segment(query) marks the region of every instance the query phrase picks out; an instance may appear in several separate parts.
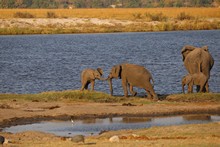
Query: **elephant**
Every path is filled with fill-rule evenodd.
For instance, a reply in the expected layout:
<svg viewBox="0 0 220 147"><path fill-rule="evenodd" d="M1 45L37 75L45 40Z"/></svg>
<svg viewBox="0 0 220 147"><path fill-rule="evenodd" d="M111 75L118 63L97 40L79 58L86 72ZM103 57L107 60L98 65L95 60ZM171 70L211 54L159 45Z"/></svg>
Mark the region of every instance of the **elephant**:
<svg viewBox="0 0 220 147"><path fill-rule="evenodd" d="M134 91L133 92L133 87L135 87L144 88L146 91L148 95L148 98L151 98L158 99L157 94L156 94L150 81L151 79L154 85L154 81L151 74L147 69L142 66L134 64L124 63L125 64L114 65L111 70L109 74L108 79L110 88L110 92L112 96L113 94L112 81L113 78L119 79L117 78L120 78L122 82L122 86L124 91L124 96L127 97L128 97L128 93L127 86L129 86L130 93L134 96L138 93Z"/></svg>
<svg viewBox="0 0 220 147"><path fill-rule="evenodd" d="M188 72L191 74L202 72L209 80L210 77L210 72L214 64L214 60L209 51L207 46L204 46L200 48L188 45L187 45L182 48L181 52L183 59L184 65ZM208 89L204 89L201 91L205 92L208 92ZM197 86L197 92L200 90L199 86ZM208 85L208 80L207 83Z"/></svg>
<svg viewBox="0 0 220 147"><path fill-rule="evenodd" d="M97 79L101 80L105 80L107 79L103 79L101 76L103 75L103 70L100 68L95 69L97 70L93 69L86 69L82 71L81 76L81 83L82 85L81 90L82 92L85 88L87 90L88 88L88 86L91 82L91 91L94 91L95 80Z"/></svg>
<svg viewBox="0 0 220 147"><path fill-rule="evenodd" d="M188 74L182 78L182 87L183 93L185 93L184 86L187 85L188 85L188 93L193 93L193 85L199 85L200 87L199 92L202 92L205 86L205 88L208 93L208 87L207 80L208 82L208 77L206 76L201 72L200 73L190 74Z"/></svg>

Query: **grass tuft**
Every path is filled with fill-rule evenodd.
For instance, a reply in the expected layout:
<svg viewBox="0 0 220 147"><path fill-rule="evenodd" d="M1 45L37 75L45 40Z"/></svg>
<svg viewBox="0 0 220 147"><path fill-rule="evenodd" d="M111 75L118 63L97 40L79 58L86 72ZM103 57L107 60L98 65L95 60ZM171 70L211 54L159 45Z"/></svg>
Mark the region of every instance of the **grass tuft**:
<svg viewBox="0 0 220 147"><path fill-rule="evenodd" d="M15 18L34 18L36 17L32 14L27 12L16 12L14 15Z"/></svg>
<svg viewBox="0 0 220 147"><path fill-rule="evenodd" d="M145 16L149 18L151 22L152 21L166 21L168 19L167 16L166 16L161 12L159 13L145 13Z"/></svg>
<svg viewBox="0 0 220 147"><path fill-rule="evenodd" d="M52 11L48 12L47 11L46 17L49 18L57 18L58 16L54 13L56 12L50 12Z"/></svg>
<svg viewBox="0 0 220 147"><path fill-rule="evenodd" d="M192 20L196 18L190 15L185 13L186 12L181 12L181 13L177 15L177 20L182 20L180 21L185 20Z"/></svg>

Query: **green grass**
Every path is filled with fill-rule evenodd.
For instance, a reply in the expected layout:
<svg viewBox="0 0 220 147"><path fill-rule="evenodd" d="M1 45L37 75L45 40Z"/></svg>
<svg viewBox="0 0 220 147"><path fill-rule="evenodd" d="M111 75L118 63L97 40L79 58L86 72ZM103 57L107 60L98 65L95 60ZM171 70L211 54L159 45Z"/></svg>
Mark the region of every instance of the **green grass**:
<svg viewBox="0 0 220 147"><path fill-rule="evenodd" d="M0 100L21 100L40 101L60 101L65 100L76 101L95 102L115 102L120 101L120 98L113 97L108 94L100 92L83 91L75 90L69 90L65 91L54 91L44 92L36 94L0 94Z"/></svg>
<svg viewBox="0 0 220 147"><path fill-rule="evenodd" d="M145 97L128 97L128 98L121 96L110 96L109 94L101 92L94 91L90 91L84 90L86 91L72 90L67 90L65 91L52 91L44 92L36 94L0 94L0 101L3 100L17 100L38 101L66 101L87 102L92 102L117 103L117 102L122 103L128 103L145 104L153 104L158 102L154 101ZM220 102L220 93L197 93L193 94L174 94L166 96L167 95L162 95L162 100L160 103L166 104L170 104L178 102Z"/></svg>

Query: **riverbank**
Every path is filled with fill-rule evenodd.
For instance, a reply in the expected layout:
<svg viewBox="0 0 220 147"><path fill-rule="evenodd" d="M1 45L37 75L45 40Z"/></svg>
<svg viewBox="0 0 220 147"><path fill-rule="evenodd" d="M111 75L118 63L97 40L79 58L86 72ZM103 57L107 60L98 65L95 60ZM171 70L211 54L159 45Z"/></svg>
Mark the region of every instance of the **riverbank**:
<svg viewBox="0 0 220 147"><path fill-rule="evenodd" d="M123 116L145 116L149 117L194 114L219 114L220 110L220 93L188 94L162 95L160 96L160 101L156 101L142 97L131 97L127 98L121 97L112 97L104 93L84 91L86 92L74 91L63 91L61 92L48 92L37 94L0 94L0 125L3 127L20 124L32 123L44 120L50 120L54 119L61 120L68 120L76 118L84 119L85 118ZM219 129L219 123L211 123L213 124L175 126L169 127L154 127L149 129L112 131L96 136L86 137L86 145L93 146L113 145L108 140L108 138L114 135L118 135L122 140L118 143L112 143L117 146L122 146L126 145L131 146L148 144L150 146L159 145L159 146L163 145L167 146L171 144L175 146L180 144L185 145L191 145L193 139L193 145L202 145L204 144L208 146L219 145L220 138ZM31 145L36 146L40 145L47 146L53 146L54 143L62 146L77 145L67 139L50 134L38 132L26 132L14 134L0 132L0 135L4 135L11 141L10 145L27 146ZM141 137L132 137L131 134L135 134Z"/></svg>
<svg viewBox="0 0 220 147"><path fill-rule="evenodd" d="M2 14L0 18L0 35L30 34L61 34L84 33L103 33L126 32L141 32L164 31L194 30L211 30L220 29L220 9L216 8L156 8L152 9L75 9L71 10L65 9L57 9L53 10L43 9L0 9L0 13Z"/></svg>

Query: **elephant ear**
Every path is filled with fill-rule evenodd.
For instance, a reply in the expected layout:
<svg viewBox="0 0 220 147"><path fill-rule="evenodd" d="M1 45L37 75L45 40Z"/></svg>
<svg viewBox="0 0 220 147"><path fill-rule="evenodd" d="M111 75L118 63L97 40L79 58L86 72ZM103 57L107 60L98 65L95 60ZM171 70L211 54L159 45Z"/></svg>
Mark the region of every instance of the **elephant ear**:
<svg viewBox="0 0 220 147"><path fill-rule="evenodd" d="M103 70L101 68L97 68L97 70L100 74L102 77L103 73Z"/></svg>
<svg viewBox="0 0 220 147"><path fill-rule="evenodd" d="M209 50L208 51L208 46L203 46L202 48L203 50L208 52Z"/></svg>
<svg viewBox="0 0 220 147"><path fill-rule="evenodd" d="M114 74L119 78L121 79L121 65L116 65L115 68Z"/></svg>
<svg viewBox="0 0 220 147"><path fill-rule="evenodd" d="M183 60L184 62L185 58L188 54L189 53L195 49L196 47L188 45L187 45L183 47L181 51L181 53L183 57Z"/></svg>

